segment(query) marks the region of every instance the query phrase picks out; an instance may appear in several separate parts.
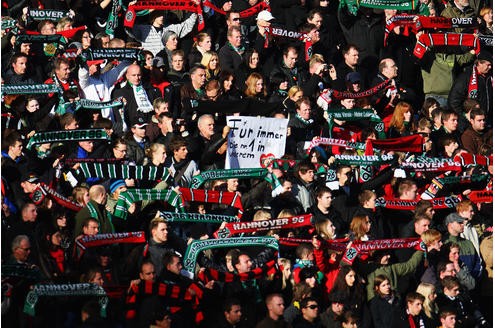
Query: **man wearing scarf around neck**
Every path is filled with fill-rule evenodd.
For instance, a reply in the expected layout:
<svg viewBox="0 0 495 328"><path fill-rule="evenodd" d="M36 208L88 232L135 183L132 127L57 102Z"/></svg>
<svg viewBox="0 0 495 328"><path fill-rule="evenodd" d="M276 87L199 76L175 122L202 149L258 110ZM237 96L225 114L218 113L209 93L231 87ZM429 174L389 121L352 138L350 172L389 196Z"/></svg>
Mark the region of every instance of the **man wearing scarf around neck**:
<svg viewBox="0 0 495 328"><path fill-rule="evenodd" d="M105 207L107 194L105 188L101 185L93 185L89 190L90 200L85 207L78 212L75 218L76 223L74 230L74 236L78 236L81 234L84 220L90 217L96 219L99 224L99 233L113 233L114 229L113 225L110 220L106 209Z"/></svg>
<svg viewBox="0 0 495 328"><path fill-rule="evenodd" d="M487 126L493 126L493 80L492 71L493 55L489 52L481 51L474 63L473 69L468 69L456 79L448 97L448 105L458 113L463 113L463 104L466 99L470 98L478 101L481 109L487 113Z"/></svg>
<svg viewBox="0 0 495 328"><path fill-rule="evenodd" d="M296 102L297 109L296 110L296 115L289 120L288 127L290 130L290 134L287 139L287 152L285 153L296 155L296 158L300 159L304 158L306 154L303 148L305 142L310 141L315 137L320 135L321 127L311 117L312 114L310 101L308 97L304 97Z"/></svg>
<svg viewBox="0 0 495 328"><path fill-rule="evenodd" d="M243 60L243 56L245 49L242 43L242 35L240 27L236 26L230 26L227 32L227 41L223 47L219 51L218 55L219 59L219 63L222 70L228 70L234 72L241 64Z"/></svg>
<svg viewBox="0 0 495 328"><path fill-rule="evenodd" d="M393 313L392 323L392 327L399 328L431 328L433 327L426 324L430 323L426 320L426 317L423 311L423 304L425 297L417 292L410 292L406 297L406 308L400 312Z"/></svg>
<svg viewBox="0 0 495 328"><path fill-rule="evenodd" d="M114 133L121 135L136 121L138 117L143 117L145 122L149 122L154 112L152 104L155 99L161 96L161 94L159 90L150 86L143 85L141 81L141 70L140 66L136 64L133 64L128 67L126 74L127 83L120 89L115 89L112 94L112 98L123 97L125 100L123 119L119 108L113 108L113 115L115 119L114 126Z"/></svg>

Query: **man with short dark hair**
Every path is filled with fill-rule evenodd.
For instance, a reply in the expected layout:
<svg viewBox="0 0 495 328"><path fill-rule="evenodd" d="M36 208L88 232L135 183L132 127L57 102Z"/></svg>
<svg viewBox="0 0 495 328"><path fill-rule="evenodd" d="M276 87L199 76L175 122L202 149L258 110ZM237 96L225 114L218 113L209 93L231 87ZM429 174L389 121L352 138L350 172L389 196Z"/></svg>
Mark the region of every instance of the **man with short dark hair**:
<svg viewBox="0 0 495 328"><path fill-rule="evenodd" d="M230 26L227 31L227 41L223 47L221 47L218 53L219 63L221 70L228 70L233 72L240 66L243 60L243 55L245 50L242 41L242 37L241 28L238 26Z"/></svg>
<svg viewBox="0 0 495 328"><path fill-rule="evenodd" d="M27 74L28 68L28 56L22 53L18 53L13 55L11 59L11 66L6 72L4 79L5 84L36 84L35 80Z"/></svg>
<svg viewBox="0 0 495 328"><path fill-rule="evenodd" d="M289 46L284 49L282 61L274 68L270 74L270 77L272 77L277 73L281 73L285 76L288 83L288 89L293 86L302 86L304 82L304 73L302 69L297 66L299 56L297 48L293 46Z"/></svg>
<svg viewBox="0 0 495 328"><path fill-rule="evenodd" d="M434 131L430 134L430 138L432 142L432 148L431 152L432 156L436 156L440 154L443 150L442 144L442 140L448 137L452 137L458 144L462 144L461 141L461 137L458 130L458 115L455 111L449 110L447 111L443 111L441 115L442 126L439 130Z"/></svg>
<svg viewBox="0 0 495 328"><path fill-rule="evenodd" d="M223 314L220 320L219 328L240 328L245 327L246 322L241 320L242 318L242 309L240 301L234 298L230 298L225 301L223 309Z"/></svg>
<svg viewBox="0 0 495 328"><path fill-rule="evenodd" d="M346 86L345 81L346 77L349 73L356 72L360 73L361 81L361 87L365 86L366 79L366 75L363 69L358 65L359 59L359 50L356 45L352 44L348 44L342 48L342 54L344 59L336 68L337 76L336 85L339 90L346 90Z"/></svg>
<svg viewBox="0 0 495 328"><path fill-rule="evenodd" d="M174 181L175 185L183 187L189 187L192 181L192 177L199 172L196 162L193 160L187 160L188 151L187 147L188 143L184 139L180 137L175 137L171 142L168 149L173 155L168 157L165 163L165 167L169 167L169 170L173 176Z"/></svg>
<svg viewBox="0 0 495 328"><path fill-rule="evenodd" d="M319 307L317 299L313 297L305 297L300 303L301 315L295 319L291 326L294 328L322 328L324 327L320 321L319 316Z"/></svg>
<svg viewBox="0 0 495 328"><path fill-rule="evenodd" d="M304 163L299 163L295 169L295 178L293 183L292 192L296 198L302 205L306 212L312 206L314 205L315 199L313 194L314 190L315 174L314 166L312 164Z"/></svg>
<svg viewBox="0 0 495 328"><path fill-rule="evenodd" d="M464 132L461 137L462 144L465 149L469 152L473 154L480 154L480 148L483 144L487 144L491 145L493 133L492 129L486 130L486 114L480 109L472 109L469 115L469 121L470 125Z"/></svg>

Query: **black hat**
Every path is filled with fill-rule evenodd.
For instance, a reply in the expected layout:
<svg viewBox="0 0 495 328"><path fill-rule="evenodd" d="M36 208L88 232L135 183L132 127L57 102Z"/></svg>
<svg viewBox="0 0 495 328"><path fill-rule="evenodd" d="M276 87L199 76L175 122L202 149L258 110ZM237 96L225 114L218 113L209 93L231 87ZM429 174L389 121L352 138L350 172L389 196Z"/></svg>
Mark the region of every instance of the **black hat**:
<svg viewBox="0 0 495 328"><path fill-rule="evenodd" d="M28 173L24 173L21 178L21 182L39 183L39 179L38 177L35 173L30 172Z"/></svg>
<svg viewBox="0 0 495 328"><path fill-rule="evenodd" d="M329 294L329 301L332 303L345 303L346 297L343 291L334 291Z"/></svg>
<svg viewBox="0 0 495 328"><path fill-rule="evenodd" d="M361 76L359 72L351 72L347 74L345 78L346 82L353 83L359 83L361 80Z"/></svg>
<svg viewBox="0 0 495 328"><path fill-rule="evenodd" d="M143 117L137 117L131 122L131 126L133 127L142 128L148 124Z"/></svg>
<svg viewBox="0 0 495 328"><path fill-rule="evenodd" d="M483 50L478 54L477 59L479 60L488 61L492 63L493 63L493 56L491 52L484 50Z"/></svg>

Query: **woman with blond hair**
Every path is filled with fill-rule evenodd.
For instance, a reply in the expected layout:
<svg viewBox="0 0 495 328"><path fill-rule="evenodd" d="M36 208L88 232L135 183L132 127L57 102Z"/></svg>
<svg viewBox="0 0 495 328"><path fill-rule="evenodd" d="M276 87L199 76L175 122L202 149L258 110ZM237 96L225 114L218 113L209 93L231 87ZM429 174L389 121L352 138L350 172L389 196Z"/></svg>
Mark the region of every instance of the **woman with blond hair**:
<svg viewBox="0 0 495 328"><path fill-rule="evenodd" d="M315 229L317 233L318 236L325 240L330 240L335 239L336 235L335 234L336 229L332 222L330 220L326 219L315 223Z"/></svg>
<svg viewBox="0 0 495 328"><path fill-rule="evenodd" d="M213 51L208 51L203 54L202 60L201 58L201 63L206 69L206 81L209 81L213 79L217 79L218 81L220 70L219 59L217 53Z"/></svg>
<svg viewBox="0 0 495 328"><path fill-rule="evenodd" d="M427 317L433 321L438 325L439 323L439 316L438 318L439 310L437 305L435 302L437 295L435 287L433 284L421 282L417 287L416 292L417 292L425 297L423 304L423 309Z"/></svg>
<svg viewBox="0 0 495 328"><path fill-rule="evenodd" d="M197 34L194 38L194 42L191 50L188 56L188 63L190 68L195 64L201 63L202 58L206 52L210 51L212 45L211 41L211 37L208 33L202 32Z"/></svg>
<svg viewBox="0 0 495 328"><path fill-rule="evenodd" d="M413 114L413 110L412 106L408 103L404 102L399 102L395 107L394 111L390 120L387 133L387 138L395 138L410 135L411 133L411 119Z"/></svg>
<svg viewBox="0 0 495 328"><path fill-rule="evenodd" d="M290 116L292 116L296 114L296 102L303 97L303 91L301 87L297 86L293 86L287 91L287 96L282 103L282 104Z"/></svg>
<svg viewBox="0 0 495 328"><path fill-rule="evenodd" d="M264 84L264 80L262 75L258 73L253 73L248 76L248 77L245 83L246 83L246 87L245 94L248 98L254 98L256 99L264 102L266 100L267 94L266 89Z"/></svg>

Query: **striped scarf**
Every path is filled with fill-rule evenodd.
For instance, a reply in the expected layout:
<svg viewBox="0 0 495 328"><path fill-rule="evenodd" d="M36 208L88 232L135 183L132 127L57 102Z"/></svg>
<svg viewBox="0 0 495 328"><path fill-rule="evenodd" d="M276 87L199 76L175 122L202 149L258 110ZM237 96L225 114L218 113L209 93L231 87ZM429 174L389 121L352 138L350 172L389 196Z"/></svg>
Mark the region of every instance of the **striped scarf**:
<svg viewBox="0 0 495 328"><path fill-rule="evenodd" d="M134 203L138 201L147 200L160 200L165 201L169 204L174 207L179 211L184 212L183 203L179 194L178 194L172 189L161 190L153 189L133 189L120 193L117 203L115 207L114 216L122 219L126 219L127 215L128 208Z"/></svg>
<svg viewBox="0 0 495 328"><path fill-rule="evenodd" d="M241 218L243 213L243 207L241 202L241 198L239 193L233 192L220 191L199 189L185 188L181 187L179 190L183 201L193 202L212 203L229 205L238 209L238 217Z"/></svg>
<svg viewBox="0 0 495 328"><path fill-rule="evenodd" d="M146 243L146 239L145 234L142 230L137 232L132 232L112 233L92 235L85 235L81 238L76 240L76 244L80 249L82 251L86 250L89 247L96 247L120 243Z"/></svg>
<svg viewBox="0 0 495 328"><path fill-rule="evenodd" d="M478 39L475 35L471 34L461 33L426 33L421 35L417 41L413 54L420 59L422 58L429 47L440 46L450 46L454 47L463 46L475 49L477 55L480 51L480 43Z"/></svg>
<svg viewBox="0 0 495 328"><path fill-rule="evenodd" d="M133 166L121 164L95 163L81 163L79 171L80 170L85 178L96 177L106 179L134 179L155 181L158 180L167 181L171 179L171 175L167 168L163 167L149 166Z"/></svg>
<svg viewBox="0 0 495 328"><path fill-rule="evenodd" d="M334 119L345 121L355 121L368 120L374 124L373 129L377 133L377 137L381 139L385 139L384 124L380 117L372 110L366 109L333 109L331 110L327 110L328 116L327 120L331 137L332 130L334 125Z"/></svg>
<svg viewBox="0 0 495 328"><path fill-rule="evenodd" d="M288 30L282 27L275 27L271 26L265 28L266 33L265 38L265 48L267 48L269 40L267 36L269 35L277 37L281 37L299 40L304 42L305 50L305 60L308 62L312 55L312 48L311 37L304 33L293 31Z"/></svg>
<svg viewBox="0 0 495 328"><path fill-rule="evenodd" d="M493 161L493 155L487 156L480 155L468 153L469 152L462 152L454 157L454 162L458 163L464 167L475 165L487 166L492 165Z"/></svg>
<svg viewBox="0 0 495 328"><path fill-rule="evenodd" d="M270 6L265 2L263 1L251 7L244 10L239 13L240 17L241 18L245 18L250 17L260 12L260 11L268 9L270 12ZM225 15L227 14L224 10L217 7L209 1L208 0L204 0L203 3L204 6L209 8L220 14Z"/></svg>
<svg viewBox="0 0 495 328"><path fill-rule="evenodd" d="M278 267L276 261L272 260L263 265L262 267L256 268L248 272L244 273L238 273L222 272L215 269L210 268L206 268L204 271L200 271L198 275L198 279L205 284L212 280L215 281L226 282L224 283L238 282L261 279L265 277L279 272Z"/></svg>
<svg viewBox="0 0 495 328"><path fill-rule="evenodd" d="M129 292L126 298L126 304L127 308L126 315L126 319L129 320L136 318L137 314L137 305L141 297L148 295L152 295L159 296L164 299L164 304L168 305L172 314L178 311L185 305L191 304L196 311L196 322L199 323L202 319L202 314L198 310L198 305L200 300L203 296L203 289L193 282L188 286L182 286L174 284L168 284L149 281L140 281L140 284L132 284Z"/></svg>

